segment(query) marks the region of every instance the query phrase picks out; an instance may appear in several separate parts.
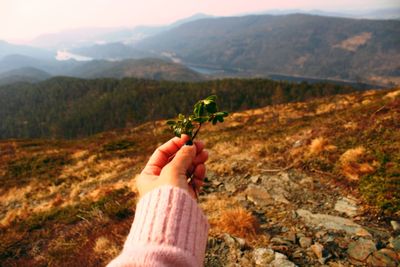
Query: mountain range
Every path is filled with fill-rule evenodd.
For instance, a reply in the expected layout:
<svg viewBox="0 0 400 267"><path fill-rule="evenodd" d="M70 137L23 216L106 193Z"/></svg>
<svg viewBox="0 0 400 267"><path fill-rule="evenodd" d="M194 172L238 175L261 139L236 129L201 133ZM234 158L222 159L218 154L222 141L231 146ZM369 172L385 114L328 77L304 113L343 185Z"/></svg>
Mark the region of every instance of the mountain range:
<svg viewBox="0 0 400 267"><path fill-rule="evenodd" d="M195 64L200 66L224 69L233 69L239 72L243 71L264 75L275 73L305 76L367 81L375 77L400 76L400 20L361 20L294 14L277 16L269 15L258 15L238 17L203 19L188 23L163 33L147 38L136 44L136 48L157 52L161 55L166 52L185 64Z"/></svg>
<svg viewBox="0 0 400 267"><path fill-rule="evenodd" d="M211 17L203 14L199 14L184 20L165 26L150 27L144 26L129 30L98 30L96 34L88 34L88 42L69 43L77 33L52 35L55 40L47 42L52 49L13 45L4 42L0 42L0 73L20 68L31 67L56 75L83 77L120 77L124 75L142 73L142 77L155 77L153 73L145 73L144 69L150 70L147 64L140 72L136 61L134 72L124 71L117 75L110 68L104 72L104 66L115 66L117 61L121 61L120 65L126 66L128 62L121 62L128 59L156 58L166 61L159 64L181 64L201 72L205 70L208 78L233 77L294 77L307 80L316 79L328 79L342 81L364 82L389 86L400 83L400 20L382 20L354 19L303 14L271 15L251 15L232 17ZM99 68L97 74L86 75L77 71L86 64L75 60L55 61L56 48L61 49L62 35L66 38L65 45L70 47L68 52L94 60L88 66L92 69ZM194 76L202 76L186 69L187 78L179 75L175 78L186 80L192 80ZM176 77L166 73L155 75L159 77ZM172 69L159 67L168 73ZM183 66L174 68L184 70ZM111 38L99 38L106 35ZM104 60L115 63L104 63Z"/></svg>

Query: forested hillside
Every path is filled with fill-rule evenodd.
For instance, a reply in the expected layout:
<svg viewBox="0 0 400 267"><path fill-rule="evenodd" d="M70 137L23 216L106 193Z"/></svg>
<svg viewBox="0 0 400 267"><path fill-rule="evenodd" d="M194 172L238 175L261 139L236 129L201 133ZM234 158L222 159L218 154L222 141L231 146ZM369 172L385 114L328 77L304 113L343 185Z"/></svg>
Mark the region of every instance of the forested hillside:
<svg viewBox="0 0 400 267"><path fill-rule="evenodd" d="M400 63L400 20L361 20L306 15L302 14L292 14L279 16L265 15L254 15L239 17L232 17L204 19L184 24L167 32L162 33L146 39L136 45L136 49L144 49L161 53L166 51L183 62L205 66L251 72L257 74L279 73L283 74L368 81L375 81L390 77L399 77Z"/></svg>
<svg viewBox="0 0 400 267"><path fill-rule="evenodd" d="M145 80L135 79L102 79L88 80L62 77L58 77L35 84L18 84L0 87L0 138L18 138L57 137L70 138L86 136L103 131L137 124L151 120L173 117L179 112L187 112L196 100L211 94L217 94L223 100L221 108L231 111L235 111L275 104L306 100L311 98L355 91L352 87L327 84L317 84L277 82L261 79L231 79L189 83Z"/></svg>

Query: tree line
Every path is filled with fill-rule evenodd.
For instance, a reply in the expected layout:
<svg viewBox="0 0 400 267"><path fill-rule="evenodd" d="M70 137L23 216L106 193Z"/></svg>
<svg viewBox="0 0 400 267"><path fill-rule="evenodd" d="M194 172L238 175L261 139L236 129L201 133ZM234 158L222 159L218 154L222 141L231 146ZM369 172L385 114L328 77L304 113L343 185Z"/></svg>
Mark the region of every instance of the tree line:
<svg viewBox="0 0 400 267"><path fill-rule="evenodd" d="M252 108L262 107L268 105L307 100L311 98L351 92L357 90L349 86L321 83L310 84L305 82L295 83L262 79L227 79L198 82L180 82L147 80L131 78L120 79L110 79L106 78L89 80L63 77L58 77L34 84L23 83L0 87L0 138L64 138L68 139L87 136L104 131L140 124L147 121L175 117L177 113L188 113L195 102L211 94L218 95L220 108L231 112Z"/></svg>

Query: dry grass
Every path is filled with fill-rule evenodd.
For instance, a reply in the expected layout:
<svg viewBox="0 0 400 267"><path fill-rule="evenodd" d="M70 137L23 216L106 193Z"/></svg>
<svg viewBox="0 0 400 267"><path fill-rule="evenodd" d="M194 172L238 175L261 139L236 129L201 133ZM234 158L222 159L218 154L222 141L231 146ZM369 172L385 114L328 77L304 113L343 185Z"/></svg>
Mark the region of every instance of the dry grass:
<svg viewBox="0 0 400 267"><path fill-rule="evenodd" d="M332 145L330 145L328 140L326 138L322 137L319 137L312 140L310 145L309 148L308 154L311 155L318 155L324 151L334 151L338 148L336 146Z"/></svg>
<svg viewBox="0 0 400 267"><path fill-rule="evenodd" d="M95 242L94 248L93 249L96 254L105 255L109 258L113 258L117 256L119 252L119 250L117 246L111 240L107 239L108 238L104 236L100 236Z"/></svg>
<svg viewBox="0 0 400 267"><path fill-rule="evenodd" d="M216 236L220 235L224 233L228 233L234 236L244 238L249 241L256 241L259 225L257 219L250 212L243 208L235 198L229 197L223 194L215 194L209 196L206 201L201 203L201 206L207 215L211 227L210 232L211 235Z"/></svg>
<svg viewBox="0 0 400 267"><path fill-rule="evenodd" d="M396 90L398 91L393 91L388 93L383 97L386 99L388 99L393 100L400 96L400 90Z"/></svg>
<svg viewBox="0 0 400 267"><path fill-rule="evenodd" d="M373 173L375 170L374 166L367 162L362 162L365 161L366 152L365 148L360 146L356 148L350 149L343 153L339 159L339 161L343 175L351 180L359 180L361 176L366 174Z"/></svg>
<svg viewBox="0 0 400 267"><path fill-rule="evenodd" d="M229 233L231 235L243 238L250 240L257 238L257 234L259 230L259 223L257 219L253 216L251 212L248 211L241 207L237 207L239 208L234 208L222 211L220 217L218 221L214 222L215 227L220 231L225 233Z"/></svg>

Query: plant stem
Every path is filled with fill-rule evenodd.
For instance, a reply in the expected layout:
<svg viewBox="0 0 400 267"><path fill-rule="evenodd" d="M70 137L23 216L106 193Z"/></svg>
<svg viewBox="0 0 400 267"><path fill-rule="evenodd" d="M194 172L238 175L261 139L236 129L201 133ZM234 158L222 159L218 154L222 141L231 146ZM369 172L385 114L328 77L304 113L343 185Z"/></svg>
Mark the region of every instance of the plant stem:
<svg viewBox="0 0 400 267"><path fill-rule="evenodd" d="M201 128L202 124L201 122L199 125L199 126L195 132L191 140L194 141L194 140L198 133Z"/></svg>

